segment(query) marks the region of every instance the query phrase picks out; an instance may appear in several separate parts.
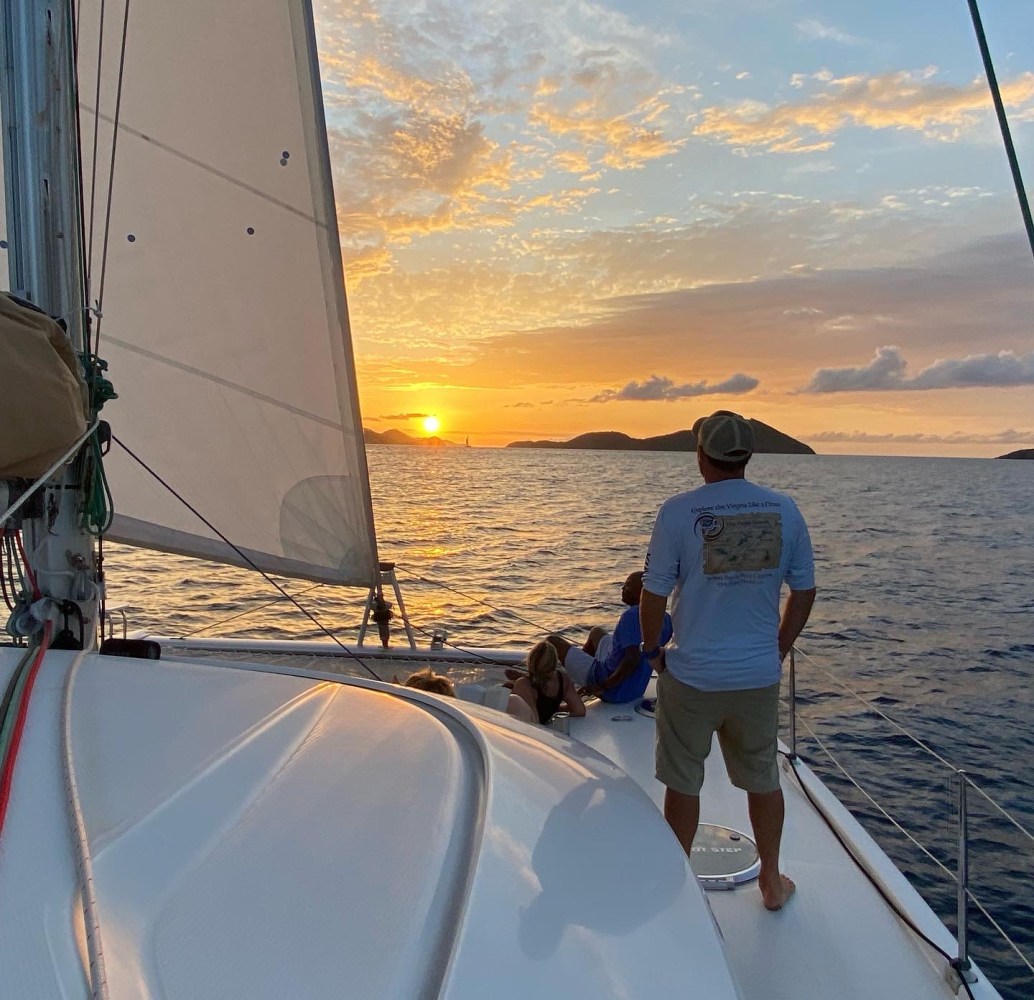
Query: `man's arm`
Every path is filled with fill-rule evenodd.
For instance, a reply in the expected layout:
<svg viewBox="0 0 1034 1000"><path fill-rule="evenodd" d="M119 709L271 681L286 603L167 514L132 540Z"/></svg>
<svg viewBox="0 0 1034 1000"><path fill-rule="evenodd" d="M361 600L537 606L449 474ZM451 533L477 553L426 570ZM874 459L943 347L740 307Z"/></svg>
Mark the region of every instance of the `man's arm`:
<svg viewBox="0 0 1034 1000"><path fill-rule="evenodd" d="M645 589L641 593L639 609L640 625L644 650L650 650L659 646L668 597L655 594ZM655 657L648 662L660 673L664 668L663 657Z"/></svg>
<svg viewBox="0 0 1034 1000"><path fill-rule="evenodd" d="M640 652L637 646L630 646L625 649L618 667L599 684L598 688L602 690L610 690L620 685L638 669L640 660Z"/></svg>
<svg viewBox="0 0 1034 1000"><path fill-rule="evenodd" d="M805 590L791 590L785 605L778 633L778 642L780 662L784 659L807 622L816 596L816 587Z"/></svg>

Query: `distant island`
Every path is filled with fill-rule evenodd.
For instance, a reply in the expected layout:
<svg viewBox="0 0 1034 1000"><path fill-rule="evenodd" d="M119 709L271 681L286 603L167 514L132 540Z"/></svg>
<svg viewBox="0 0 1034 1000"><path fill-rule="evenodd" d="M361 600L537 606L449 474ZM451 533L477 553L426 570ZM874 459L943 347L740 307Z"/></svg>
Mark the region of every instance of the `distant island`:
<svg viewBox="0 0 1034 1000"><path fill-rule="evenodd" d="M414 437L396 429L391 429L384 432L378 432L363 428L364 440L366 444L407 445L439 447L444 446L454 446L454 443L435 436L427 437Z"/></svg>
<svg viewBox="0 0 1034 1000"><path fill-rule="evenodd" d="M695 436L691 430L682 430L668 434L639 439L620 432L592 432L580 435L566 442L546 441L519 441L511 443L506 447L515 448L653 451L658 452L695 452L697 445ZM756 419L750 417L749 421L754 431L756 453L783 454L816 454L811 447Z"/></svg>
<svg viewBox="0 0 1034 1000"><path fill-rule="evenodd" d="M1000 459L1019 459L1034 460L1034 449L1021 449L996 457Z"/></svg>

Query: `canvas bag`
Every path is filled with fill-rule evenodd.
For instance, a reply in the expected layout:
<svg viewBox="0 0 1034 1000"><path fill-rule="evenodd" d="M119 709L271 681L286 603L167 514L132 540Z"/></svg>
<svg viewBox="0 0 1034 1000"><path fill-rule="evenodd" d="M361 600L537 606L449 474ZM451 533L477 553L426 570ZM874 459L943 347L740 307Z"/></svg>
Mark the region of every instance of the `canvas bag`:
<svg viewBox="0 0 1034 1000"><path fill-rule="evenodd" d="M0 292L0 478L38 478L82 436L87 426L87 392L79 361L67 335L58 323L45 314L20 304L7 294Z"/></svg>

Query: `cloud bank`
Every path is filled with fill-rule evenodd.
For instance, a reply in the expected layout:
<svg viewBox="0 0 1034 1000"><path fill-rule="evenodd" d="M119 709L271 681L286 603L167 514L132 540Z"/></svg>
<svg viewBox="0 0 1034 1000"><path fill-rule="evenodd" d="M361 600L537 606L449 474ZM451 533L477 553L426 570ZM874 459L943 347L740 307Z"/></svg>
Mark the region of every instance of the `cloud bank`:
<svg viewBox="0 0 1034 1000"><path fill-rule="evenodd" d="M589 402L602 403L616 401L670 401L707 395L726 394L741 394L749 392L758 386L759 380L740 372L719 383L709 384L705 381L678 385L670 378L653 375L643 382L630 382L620 389L608 389L591 398Z"/></svg>
<svg viewBox="0 0 1034 1000"><path fill-rule="evenodd" d="M890 390L922 390L979 387L1008 387L1034 385L1034 351L1024 356L1004 350L994 354L970 355L960 359L940 359L910 378L905 375L907 363L899 346L884 346L878 348L872 361L861 367L823 368L817 370L808 385L799 391L806 393L827 393Z"/></svg>
<svg viewBox="0 0 1034 1000"><path fill-rule="evenodd" d="M801 153L827 150L833 146L833 134L850 127L916 131L930 138L950 140L977 126L990 112L986 84L980 78L964 86L931 83L937 70L899 71L876 75L856 75L830 79L823 74L812 77L826 87L806 100L772 106L754 100L705 109L694 134L743 148L755 147L764 152ZM1002 84L1002 99L1013 114L1029 111L1034 101L1034 73L1026 72ZM805 78L796 77L793 85L801 86Z"/></svg>
<svg viewBox="0 0 1034 1000"><path fill-rule="evenodd" d="M856 431L848 432L830 431L807 434L807 440L826 443L858 443L945 444L1020 444L1034 442L1034 431L1020 431L1012 429L1007 429L999 432L983 434L954 433L947 435L916 433L902 434Z"/></svg>

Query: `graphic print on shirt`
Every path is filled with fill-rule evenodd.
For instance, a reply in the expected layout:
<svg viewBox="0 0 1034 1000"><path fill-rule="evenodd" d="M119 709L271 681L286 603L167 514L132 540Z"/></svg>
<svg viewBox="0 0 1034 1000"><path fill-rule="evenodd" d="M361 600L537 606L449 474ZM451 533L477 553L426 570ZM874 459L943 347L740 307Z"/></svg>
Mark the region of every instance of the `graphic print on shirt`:
<svg viewBox="0 0 1034 1000"><path fill-rule="evenodd" d="M782 523L779 513L747 513L717 517L711 514L705 524L703 518L698 518L703 544L703 573L707 575L765 571L778 568L782 551Z"/></svg>

